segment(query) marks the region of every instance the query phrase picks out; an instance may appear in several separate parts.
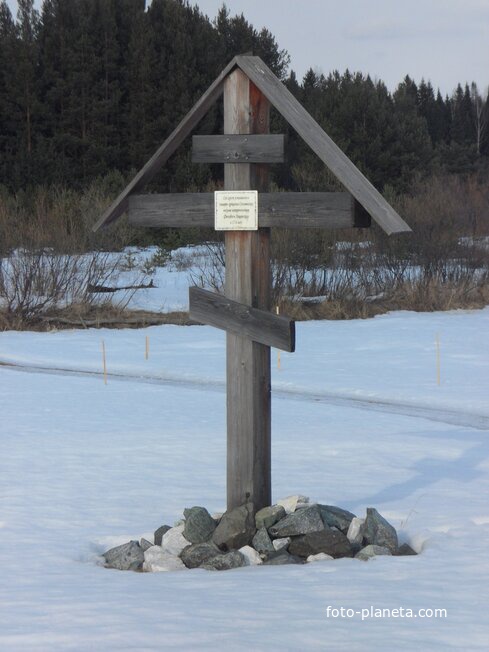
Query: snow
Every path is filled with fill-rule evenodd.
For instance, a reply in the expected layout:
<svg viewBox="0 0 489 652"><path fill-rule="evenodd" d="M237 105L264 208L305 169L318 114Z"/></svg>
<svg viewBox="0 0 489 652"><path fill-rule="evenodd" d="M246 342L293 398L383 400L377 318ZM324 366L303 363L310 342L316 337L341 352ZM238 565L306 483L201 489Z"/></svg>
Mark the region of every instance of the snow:
<svg viewBox="0 0 489 652"><path fill-rule="evenodd" d="M132 294L128 303L128 307L135 310L149 310L157 312L188 311L188 285L201 285L202 275L207 279L212 274L209 270L211 263L209 251L213 248L212 244L202 245L182 247L172 252L167 264L155 267L152 278L155 288L141 289ZM141 250L134 248L126 248L124 251L127 256L140 266L146 261L150 263L158 253L158 247L148 247ZM124 300L127 294L123 292L119 292L114 295L115 302ZM128 272L127 277L127 283L134 282L134 272ZM119 285L124 285L124 274L122 274Z"/></svg>
<svg viewBox="0 0 489 652"><path fill-rule="evenodd" d="M297 351L281 355L280 370L273 351L273 498L295 494L348 509L361 518L372 505L398 529L401 538L422 554L416 557L379 557L368 562L346 559L297 566L249 567L223 572L190 571L140 574L101 568L99 555L108 548L143 536L151 541L155 528L178 521L185 506L202 505L214 513L225 509L225 335L209 327L161 326L138 330L80 330L46 333L8 332L0 334L1 445L0 449L0 649L8 651L170 650L486 650L489 639L487 613L489 577L489 360L487 339L489 309L425 314L398 312L363 321L297 323ZM361 617L361 610L396 609L447 609L447 618ZM100 346L103 338L107 351L108 383L103 382ZM435 339L440 334L441 384L437 384ZM352 617L332 617L331 608L359 611ZM150 338L150 359L144 360L146 335Z"/></svg>

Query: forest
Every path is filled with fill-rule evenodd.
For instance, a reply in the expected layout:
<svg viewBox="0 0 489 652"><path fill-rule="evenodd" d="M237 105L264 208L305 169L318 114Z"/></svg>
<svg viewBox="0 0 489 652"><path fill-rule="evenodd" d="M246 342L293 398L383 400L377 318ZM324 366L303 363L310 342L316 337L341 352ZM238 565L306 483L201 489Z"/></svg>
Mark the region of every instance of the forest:
<svg viewBox="0 0 489 652"><path fill-rule="evenodd" d="M39 184L57 184L80 189L96 178L116 170L125 176L143 164L228 62L237 53L251 51L263 58L334 140L379 189L388 185L399 191L408 190L414 178L441 171L464 174L486 169L489 156L489 106L482 90L468 80L461 80L451 95L443 97L430 81L414 80L406 76L392 94L383 82L353 71L317 72L322 62L311 62L312 67L300 81L289 68L289 57L268 30L257 31L243 15L231 17L224 5L213 22L186 0L154 0L146 10L144 0L45 0L39 13L33 7L33 0L20 0L18 17L13 17L5 0L0 0L0 184L13 192ZM315 189L326 182L297 142L291 137L287 164L275 172L276 184L285 189ZM190 164L185 154L176 157L164 178L158 180L163 188L181 191L205 185L217 172ZM217 131L220 118L215 111L200 126L202 134Z"/></svg>
<svg viewBox="0 0 489 652"><path fill-rule="evenodd" d="M392 92L382 81L356 71L320 71L324 62L314 62L301 80L290 67L290 57L267 28L256 29L243 15L232 16L224 4L213 21L188 0L154 0L146 7L145 0L44 0L38 12L32 0L18 0L18 16L13 16L5 0L0 0L0 256L24 247L74 253L136 245L158 244L168 251L177 245L205 240L210 234L169 231L133 232L126 225L94 237L90 227L136 171L149 158L236 53L251 52L261 57L355 164L417 230L409 245L394 243L403 266L407 256L428 259L436 253L424 250L428 245L446 250L446 265L469 254L457 250L462 238L479 239L489 235L489 103L486 91L469 80L461 80L451 94L442 96L434 80L403 78ZM272 131L287 135L286 162L272 168L272 190L315 191L341 189L330 173L277 114L272 112ZM191 163L190 142L185 142L148 189L163 191L209 191L222 187L222 167ZM327 264L335 235L306 234L299 239L276 237L275 261L308 269ZM222 108L218 103L199 124L198 133L213 134L222 129ZM481 263L480 246L470 269L486 270L477 276L478 291L484 286L488 263ZM368 236L359 233L337 236L354 241ZM394 244L381 244L382 251L393 250ZM0 279L0 291L8 285Z"/></svg>

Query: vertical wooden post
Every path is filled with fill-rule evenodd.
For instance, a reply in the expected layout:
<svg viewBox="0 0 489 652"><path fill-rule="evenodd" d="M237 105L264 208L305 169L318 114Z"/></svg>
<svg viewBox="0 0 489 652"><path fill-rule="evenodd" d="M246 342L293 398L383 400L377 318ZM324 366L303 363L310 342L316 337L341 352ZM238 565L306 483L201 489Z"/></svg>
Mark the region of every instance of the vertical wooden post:
<svg viewBox="0 0 489 652"><path fill-rule="evenodd" d="M227 333L227 508L231 509L249 500L253 502L257 510L271 503L271 406L270 347L253 342L246 338ZM260 229L256 232L238 231L226 233L226 270L225 293L228 298L266 310L270 310L270 229ZM269 133L269 103L243 72L237 69L226 79L224 89L224 134ZM225 164L225 190L241 190L256 189L262 192L267 189L268 181L267 165Z"/></svg>

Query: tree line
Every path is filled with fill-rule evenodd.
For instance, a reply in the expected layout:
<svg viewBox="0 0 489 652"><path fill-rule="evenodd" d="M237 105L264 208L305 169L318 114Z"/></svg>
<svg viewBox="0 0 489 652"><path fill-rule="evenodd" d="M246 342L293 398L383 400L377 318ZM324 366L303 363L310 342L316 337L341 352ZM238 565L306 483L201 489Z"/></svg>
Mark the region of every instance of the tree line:
<svg viewBox="0 0 489 652"><path fill-rule="evenodd" d="M440 171L462 173L487 170L489 158L489 101L474 84L459 84L451 96L443 96L427 81L416 82L407 76L392 94L383 83L360 73L335 71L325 75L310 69L300 82L289 68L290 58L267 29L256 30L243 15L231 16L224 5L213 22L188 0L154 0L147 9L144 0L44 0L39 13L31 0L19 0L18 17L13 17L5 0L0 0L0 184L13 192L39 184L82 188L94 179L116 170L126 176L144 163L235 54L250 51L260 56L363 172L381 189L407 190L414 178ZM274 183L283 189L316 190L332 188L335 182L277 115L271 116L274 130L288 132L287 163L274 169ZM177 191L203 188L217 182L219 168L191 164L188 145L175 155L157 181L159 189ZM201 133L217 133L222 125L222 109L217 105L198 126Z"/></svg>

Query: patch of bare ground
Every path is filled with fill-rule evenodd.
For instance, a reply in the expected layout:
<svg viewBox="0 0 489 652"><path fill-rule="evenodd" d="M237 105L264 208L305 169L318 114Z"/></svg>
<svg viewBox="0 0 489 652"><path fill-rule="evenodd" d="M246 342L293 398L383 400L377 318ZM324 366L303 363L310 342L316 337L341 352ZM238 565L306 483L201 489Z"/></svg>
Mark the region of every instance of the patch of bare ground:
<svg viewBox="0 0 489 652"><path fill-rule="evenodd" d="M0 311L0 330L30 330L39 332L57 330L96 328L142 328L161 324L190 325L194 323L189 318L188 312L180 311L165 313L159 313L147 311L133 311L126 309L120 309L108 306L95 307L71 306L67 309L59 310L36 316L27 321L14 315L10 315Z"/></svg>

